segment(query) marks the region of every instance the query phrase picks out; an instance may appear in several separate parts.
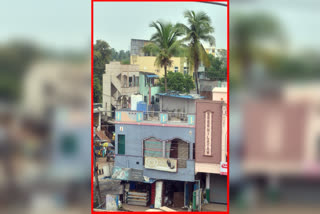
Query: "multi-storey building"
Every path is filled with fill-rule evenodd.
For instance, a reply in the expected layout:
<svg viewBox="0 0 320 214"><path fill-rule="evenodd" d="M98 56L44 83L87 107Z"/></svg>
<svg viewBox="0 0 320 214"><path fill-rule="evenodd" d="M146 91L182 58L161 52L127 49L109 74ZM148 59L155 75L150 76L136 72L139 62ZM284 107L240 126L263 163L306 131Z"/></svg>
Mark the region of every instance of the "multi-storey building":
<svg viewBox="0 0 320 214"><path fill-rule="evenodd" d="M195 177L194 159L195 127L195 114L186 114L187 120L181 120L182 113L153 112L146 114L142 112L132 111L116 111L115 133L116 131L115 144L116 155L115 160L115 169L112 178L143 182L145 186L140 188L140 191L147 195L150 199L148 203L153 204L157 207L170 204L170 202L177 204L182 202L181 206L189 205L192 199L193 184ZM126 169L134 170L135 179L125 178L121 176ZM126 202L131 203L137 203L132 199L127 199ZM133 190L128 188L128 194ZM131 183L130 187L134 188ZM152 184L149 183L156 181Z"/></svg>
<svg viewBox="0 0 320 214"><path fill-rule="evenodd" d="M151 42L147 40L145 40L131 39L131 50L130 63L135 65L139 65L139 67L140 71L152 73L153 73L160 76L158 77L163 77L164 75L164 68L155 65L155 61L156 57L155 56L151 56L146 53L143 52L143 47L149 43ZM166 69L168 70L166 71L179 72L180 72L184 74L190 74L190 71L188 66L187 59L184 57L173 57L171 58L172 62L172 65Z"/></svg>
<svg viewBox="0 0 320 214"><path fill-rule="evenodd" d="M195 170L196 176L200 179L205 177L206 198L208 202L227 203L227 172L228 166L227 159L228 161L227 152L227 104L226 106L227 98L226 88L222 91L220 87L218 93L213 93L212 97L213 101L205 100L196 100L196 142Z"/></svg>
<svg viewBox="0 0 320 214"><path fill-rule="evenodd" d="M105 74L103 74L103 106L107 112L107 116L111 116L111 111L116 109L127 108L129 107L129 98L131 94L139 93L139 67L136 65L123 65L118 62L111 62L105 65Z"/></svg>

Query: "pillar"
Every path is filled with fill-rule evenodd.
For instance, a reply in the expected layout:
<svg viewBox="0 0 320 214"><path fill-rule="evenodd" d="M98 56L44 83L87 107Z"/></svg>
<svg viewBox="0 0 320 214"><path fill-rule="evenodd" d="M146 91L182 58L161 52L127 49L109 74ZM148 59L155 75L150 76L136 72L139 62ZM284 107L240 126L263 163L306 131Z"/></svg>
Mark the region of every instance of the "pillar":
<svg viewBox="0 0 320 214"><path fill-rule="evenodd" d="M193 160L193 145L195 144L191 143L189 145L189 159L192 160Z"/></svg>
<svg viewBox="0 0 320 214"><path fill-rule="evenodd" d="M97 131L101 131L101 113L99 109L98 118L98 124Z"/></svg>
<svg viewBox="0 0 320 214"><path fill-rule="evenodd" d="M156 182L155 186L156 184L155 197L155 204L154 208L160 208L162 205L162 199L163 185L163 181L156 181Z"/></svg>
<svg viewBox="0 0 320 214"><path fill-rule="evenodd" d="M207 173L206 176L206 199L209 203L210 199L210 173Z"/></svg>
<svg viewBox="0 0 320 214"><path fill-rule="evenodd" d="M166 158L166 141L162 141L162 153L163 151L162 157L165 158Z"/></svg>

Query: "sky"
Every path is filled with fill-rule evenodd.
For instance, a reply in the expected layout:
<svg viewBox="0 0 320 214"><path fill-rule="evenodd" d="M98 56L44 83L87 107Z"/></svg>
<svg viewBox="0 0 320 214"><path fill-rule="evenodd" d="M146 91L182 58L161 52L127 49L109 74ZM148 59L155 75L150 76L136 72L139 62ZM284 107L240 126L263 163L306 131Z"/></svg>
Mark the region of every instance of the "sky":
<svg viewBox="0 0 320 214"><path fill-rule="evenodd" d="M178 22L187 24L183 14L185 10L203 11L207 13L211 19L212 25L215 29L213 35L216 39L216 48L227 48L227 7L196 2L130 2L94 2L94 40L102 39L108 42L110 46L118 51L121 50L130 50L130 43L131 39L140 39L149 40L154 31L155 30L148 25L153 21L162 20L174 23ZM205 43L205 47L209 47L209 44Z"/></svg>
<svg viewBox="0 0 320 214"><path fill-rule="evenodd" d="M0 8L0 45L14 39L20 38L33 41L41 46L60 50L66 49L90 51L91 19L91 5L90 0L33 0L25 1L21 0L19 1L4 1ZM111 46L118 50L122 49L129 50L130 42L130 38L143 39L149 39L153 30L149 26L150 22L161 18L168 21L177 22L184 22L183 11L187 9L191 9L196 11L201 10L206 11L211 18L215 28L216 46L224 48L227 46L227 8L220 6L194 2L131 2L103 2L99 3L95 3L95 30L94 39L103 39L109 42ZM320 50L320 31L316 24L320 17L320 1L314 0L307 0L303 1L295 0L248 0L242 1L234 0L230 0L230 14L240 11L245 13L254 12L264 12L277 17L292 47L298 51L307 48L311 48Z"/></svg>
<svg viewBox="0 0 320 214"><path fill-rule="evenodd" d="M30 41L44 48L47 48L55 50L83 50L88 51L90 50L91 26L91 5L90 0L30 0L26 1L20 0L15 1L3 1L0 7L0 24L1 28L0 33L0 45L6 43L11 40L25 40Z"/></svg>
<svg viewBox="0 0 320 214"><path fill-rule="evenodd" d="M320 1L316 0L306 0L302 1L298 0L257 0L259 1L251 0L243 1L231 0L230 7L230 13L232 18L232 13L233 14L239 12L246 14L251 13L264 13L274 17L278 22L285 37L288 47L287 52L300 52L309 49L320 51L320 30L315 23L320 19L320 15L319 11L320 7ZM230 24L232 21L231 17L230 19Z"/></svg>

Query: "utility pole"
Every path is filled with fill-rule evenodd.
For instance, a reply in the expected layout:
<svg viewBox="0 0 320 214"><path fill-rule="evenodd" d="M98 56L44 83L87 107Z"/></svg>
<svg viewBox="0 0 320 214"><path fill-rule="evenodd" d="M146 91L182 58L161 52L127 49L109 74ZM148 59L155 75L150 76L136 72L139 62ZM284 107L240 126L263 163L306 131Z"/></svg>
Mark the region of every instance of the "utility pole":
<svg viewBox="0 0 320 214"><path fill-rule="evenodd" d="M95 143L96 141L94 140L93 150L94 160L94 171L95 183L96 183L95 187L96 195L98 199L98 201L99 207L102 203L101 194L99 185L98 174L98 168L96 162L95 147ZM95 136L95 130L94 132L94 138Z"/></svg>

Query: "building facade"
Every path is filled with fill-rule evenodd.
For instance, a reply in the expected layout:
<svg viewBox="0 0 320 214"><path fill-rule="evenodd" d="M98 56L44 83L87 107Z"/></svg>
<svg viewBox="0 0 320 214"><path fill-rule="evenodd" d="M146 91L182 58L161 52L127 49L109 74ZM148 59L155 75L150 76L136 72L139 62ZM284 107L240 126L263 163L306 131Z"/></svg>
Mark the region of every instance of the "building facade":
<svg viewBox="0 0 320 214"><path fill-rule="evenodd" d="M115 141L115 149L116 153L115 162L115 167L119 169L132 169L144 176L149 181L155 181L155 185L150 187L152 189L151 194L151 203L158 207L166 203L163 199L167 196L171 200L175 200L173 195L179 193L184 200L184 205L189 204L192 199L192 193L186 195L182 192L188 192L192 191L192 184L195 180L194 156L195 136L195 115L188 115L188 121L181 121L178 115L168 115L168 113L160 113L154 116L154 113L146 115L142 112L132 111L117 111L116 115L115 130L116 134ZM173 185L181 186L182 189L174 191Z"/></svg>
<svg viewBox="0 0 320 214"><path fill-rule="evenodd" d="M156 93L157 95L160 91L159 80L159 76L152 73L140 72L139 79L140 79L139 84L139 89L140 93L143 97L145 103L147 103L147 105L152 105L156 103Z"/></svg>
<svg viewBox="0 0 320 214"><path fill-rule="evenodd" d="M105 65L105 74L103 74L103 107L107 111L107 115L111 117L111 111L116 110L114 109L128 108L130 103L129 99L132 94L139 93L139 67L136 65L123 65L119 62L111 62Z"/></svg>
<svg viewBox="0 0 320 214"><path fill-rule="evenodd" d="M130 58L130 63L134 65L138 65L140 70L140 71L152 73L153 73L160 76L158 77L163 77L165 73L163 66L162 68L156 65L155 64L156 57L154 56L143 56L131 55ZM172 57L171 59L172 61L172 65L166 69L168 70L166 71L179 72L180 72L184 74L189 74L189 69L186 60L186 58L182 57Z"/></svg>
<svg viewBox="0 0 320 214"><path fill-rule="evenodd" d="M208 202L227 203L227 137L227 120L226 103L222 101L197 100L196 105L196 135L195 172L198 177L205 177L206 198Z"/></svg>
<svg viewBox="0 0 320 214"><path fill-rule="evenodd" d="M146 53L143 52L143 47L151 42L147 40L131 39L131 41L130 64L139 65L139 67L140 71L145 72L153 73L154 74L159 75L159 77L163 77L164 75L164 68L155 65L155 61L156 57L155 56L151 56ZM166 69L168 70L166 71L179 72L186 74L190 74L189 67L188 69L187 59L184 57L173 57L171 58L172 62L172 65Z"/></svg>

